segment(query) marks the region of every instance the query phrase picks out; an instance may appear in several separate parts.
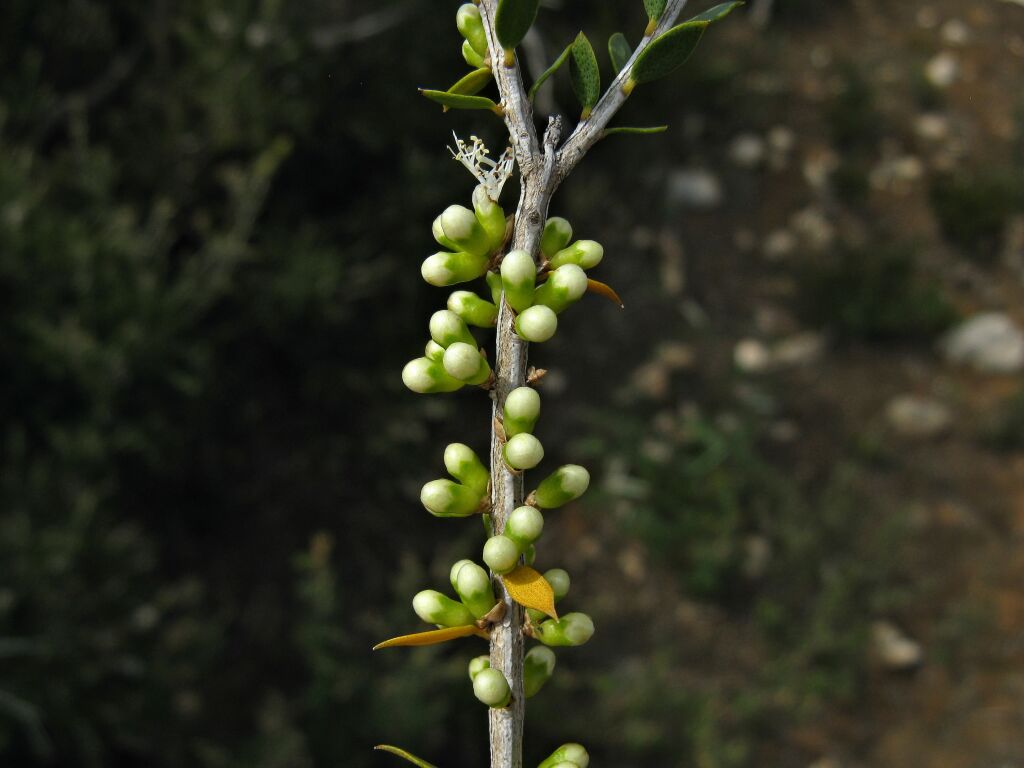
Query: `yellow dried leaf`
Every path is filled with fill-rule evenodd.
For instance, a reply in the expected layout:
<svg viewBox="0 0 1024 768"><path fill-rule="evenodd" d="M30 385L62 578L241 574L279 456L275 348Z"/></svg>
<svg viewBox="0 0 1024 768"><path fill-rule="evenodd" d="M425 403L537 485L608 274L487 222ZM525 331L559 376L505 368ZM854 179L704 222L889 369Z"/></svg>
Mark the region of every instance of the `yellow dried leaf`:
<svg viewBox="0 0 1024 768"><path fill-rule="evenodd" d="M511 597L518 603L526 608L532 608L556 619L558 618L555 606L554 591L543 575L527 565L521 565L502 577L506 589Z"/></svg>
<svg viewBox="0 0 1024 768"><path fill-rule="evenodd" d="M608 285L602 282L588 278L588 291L604 297L616 303L620 308L624 308L624 304L616 292Z"/></svg>
<svg viewBox="0 0 1024 768"><path fill-rule="evenodd" d="M373 650L399 646L423 646L437 644L458 638L474 635L488 640L489 636L486 631L474 625L465 625L400 636L382 642L373 647Z"/></svg>

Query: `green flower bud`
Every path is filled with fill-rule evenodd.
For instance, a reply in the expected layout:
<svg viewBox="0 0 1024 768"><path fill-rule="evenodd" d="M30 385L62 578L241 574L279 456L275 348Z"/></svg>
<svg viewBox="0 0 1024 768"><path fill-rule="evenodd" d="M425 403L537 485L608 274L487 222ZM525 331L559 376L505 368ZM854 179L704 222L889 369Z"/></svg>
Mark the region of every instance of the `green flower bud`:
<svg viewBox="0 0 1024 768"><path fill-rule="evenodd" d="M600 263L604 254L604 248L594 240L580 240L555 254L550 260L551 267L556 268L566 264L574 264L585 270L591 269Z"/></svg>
<svg viewBox="0 0 1024 768"><path fill-rule="evenodd" d="M485 58L476 52L471 45L468 40L464 40L462 47L462 54L467 64L474 69L479 69L485 65Z"/></svg>
<svg viewBox="0 0 1024 768"><path fill-rule="evenodd" d="M459 249L454 242L445 236L441 224L441 218L440 215L435 218L432 224L432 233L437 243L452 251L458 251Z"/></svg>
<svg viewBox="0 0 1024 768"><path fill-rule="evenodd" d="M425 484L421 490L420 499L424 507L432 514L438 517L464 517L472 515L478 511L483 495L473 489L447 479L438 479Z"/></svg>
<svg viewBox="0 0 1024 768"><path fill-rule="evenodd" d="M534 564L536 557L536 548L535 544L530 544L523 552L523 556L525 564L531 566Z"/></svg>
<svg viewBox="0 0 1024 768"><path fill-rule="evenodd" d="M529 506L522 506L513 510L507 519L504 534L515 542L522 551L539 538L543 530L544 520L542 513L536 508Z"/></svg>
<svg viewBox="0 0 1024 768"><path fill-rule="evenodd" d="M490 367L476 346L461 342L454 342L444 351L443 364L446 372L454 378L472 385L480 385L487 381L491 373Z"/></svg>
<svg viewBox="0 0 1024 768"><path fill-rule="evenodd" d="M539 765L538 768L558 768L566 764L580 768L588 768L589 764L589 755L586 749L582 745L575 743L569 743L561 746Z"/></svg>
<svg viewBox="0 0 1024 768"><path fill-rule="evenodd" d="M489 656L485 655L481 655L472 659L468 665L468 671L471 681L475 680L476 676L482 671L490 668Z"/></svg>
<svg viewBox="0 0 1024 768"><path fill-rule="evenodd" d="M593 622L588 615L581 613L571 613L563 616L559 620L551 619L540 624L535 630L536 638L545 645L552 646L578 646L587 642L593 634L594 630Z"/></svg>
<svg viewBox="0 0 1024 768"><path fill-rule="evenodd" d="M508 705L511 698L511 690L505 677L499 670L489 667L479 671L473 679L473 687L474 695L483 703L492 708L502 708Z"/></svg>
<svg viewBox="0 0 1024 768"><path fill-rule="evenodd" d="M563 569L554 568L547 571L543 574L545 579L549 582L553 590L556 602L562 599L568 594L571 584L571 580L569 574Z"/></svg>
<svg viewBox="0 0 1024 768"><path fill-rule="evenodd" d="M482 257L487 255L490 251L489 239L487 233L476 217L475 213L467 208L457 205L451 205L440 215L440 225L445 237L454 242L459 249L475 256Z"/></svg>
<svg viewBox="0 0 1024 768"><path fill-rule="evenodd" d="M520 553L519 549L513 540L503 535L497 535L488 539L483 548L483 560L493 572L502 575L512 571L518 564Z"/></svg>
<svg viewBox="0 0 1024 768"><path fill-rule="evenodd" d="M500 269L503 288L506 300L512 308L518 312L522 312L532 305L534 289L536 278L536 266L533 260L527 252L520 250L513 250L506 255L502 261Z"/></svg>
<svg viewBox="0 0 1024 768"><path fill-rule="evenodd" d="M445 349L432 340L427 342L425 349L425 354L426 358L434 362L442 362Z"/></svg>
<svg viewBox="0 0 1024 768"><path fill-rule="evenodd" d="M546 259L550 260L561 250L565 248L571 240L573 231L569 222L561 217L550 217L547 221L541 239L541 252Z"/></svg>
<svg viewBox="0 0 1024 768"><path fill-rule="evenodd" d="M536 503L542 509L550 509L557 508L580 497L588 489L590 478L589 472L581 466L572 464L562 466L542 481L534 493Z"/></svg>
<svg viewBox="0 0 1024 768"><path fill-rule="evenodd" d="M472 195L472 200L477 219L487 234L490 253L496 252L504 243L506 232L506 216L500 205L489 197L485 185L481 184L476 187Z"/></svg>
<svg viewBox="0 0 1024 768"><path fill-rule="evenodd" d="M557 313L564 311L568 306L576 302L586 293L588 286L588 280L585 272L579 267L573 264L565 264L550 273L547 281L542 284L535 290L534 303L548 306Z"/></svg>
<svg viewBox="0 0 1024 768"><path fill-rule="evenodd" d="M459 570L466 564L472 564L473 561L466 559L462 559L453 564L450 570L450 575L449 577L453 590L457 590L457 578Z"/></svg>
<svg viewBox="0 0 1024 768"><path fill-rule="evenodd" d="M549 340L555 333L557 329L557 316L551 308L544 305L536 305L528 308L519 314L515 320L515 330L520 337L528 341L540 343Z"/></svg>
<svg viewBox="0 0 1024 768"><path fill-rule="evenodd" d="M439 310L431 316L429 323L429 329L432 340L439 345L446 349L453 344L459 342L471 345L476 349L476 341L463 320L456 314L448 310Z"/></svg>
<svg viewBox="0 0 1024 768"><path fill-rule="evenodd" d="M486 272L488 260L486 256L479 256L460 251L452 253L448 252L439 252L432 255L425 260L421 266L421 275L428 284L438 287L445 287L473 280L481 276Z"/></svg>
<svg viewBox="0 0 1024 768"><path fill-rule="evenodd" d="M455 601L443 594L434 590L424 590L415 595L413 601L413 608L416 613L423 621L445 627L465 626L475 623L475 618L467 607L461 603Z"/></svg>
<svg viewBox="0 0 1024 768"><path fill-rule="evenodd" d="M457 29L479 56L486 57L488 50L486 35L478 7L472 3L467 3L459 7L456 17Z"/></svg>
<svg viewBox="0 0 1024 768"><path fill-rule="evenodd" d="M499 272L495 271L488 271L485 276L486 282L491 292L493 302L496 306L500 305L503 288L501 277Z"/></svg>
<svg viewBox="0 0 1024 768"><path fill-rule="evenodd" d="M532 432L540 413L541 400L538 392L534 388L524 386L512 390L506 397L503 409L503 426L506 436L510 438L518 434Z"/></svg>
<svg viewBox="0 0 1024 768"><path fill-rule="evenodd" d="M491 581L487 572L476 563L470 563L463 566L458 572L456 582L456 591L462 601L476 619L482 618L495 606L496 602Z"/></svg>
<svg viewBox="0 0 1024 768"><path fill-rule="evenodd" d="M543 458L544 454L543 446L535 436L529 433L521 433L511 438L506 442L503 450L505 459L509 466L517 470L524 470L531 469L537 466Z"/></svg>
<svg viewBox="0 0 1024 768"><path fill-rule="evenodd" d="M495 304L482 298L470 291L455 291L448 297L447 308L462 318L467 325L483 328L491 328L496 325L498 309Z"/></svg>
<svg viewBox="0 0 1024 768"><path fill-rule="evenodd" d="M403 368L402 375L403 383L411 390L418 393L429 393L452 392L461 388L463 383L447 374L440 362L425 357L412 360Z"/></svg>
<svg viewBox="0 0 1024 768"><path fill-rule="evenodd" d="M551 677L556 664L555 653L548 647L542 645L531 648L524 658L524 692L526 697L530 698L540 691L543 686Z"/></svg>
<svg viewBox="0 0 1024 768"><path fill-rule="evenodd" d="M454 443L447 446L444 453L444 463L447 470L456 480L478 493L482 496L486 492L490 477L490 473L473 450L464 444Z"/></svg>

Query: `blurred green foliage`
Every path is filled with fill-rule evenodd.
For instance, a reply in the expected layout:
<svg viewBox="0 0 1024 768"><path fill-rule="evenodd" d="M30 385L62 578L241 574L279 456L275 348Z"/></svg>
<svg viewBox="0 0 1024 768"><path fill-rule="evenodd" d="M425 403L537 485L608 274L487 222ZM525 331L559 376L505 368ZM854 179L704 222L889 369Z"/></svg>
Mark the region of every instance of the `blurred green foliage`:
<svg viewBox="0 0 1024 768"><path fill-rule="evenodd" d="M995 168L980 168L969 173L941 174L932 178L930 190L931 204L944 234L955 245L959 247L970 257L980 262L991 264L998 260L1003 233L1010 215L1024 213L1024 179L1017 170Z"/></svg>
<svg viewBox="0 0 1024 768"><path fill-rule="evenodd" d="M881 341L910 341L932 338L955 322L958 316L939 283L918 271L915 249L906 245L877 245L864 248L844 248L827 259L805 262L799 274L798 309L804 321L832 330L841 337L852 340Z"/></svg>

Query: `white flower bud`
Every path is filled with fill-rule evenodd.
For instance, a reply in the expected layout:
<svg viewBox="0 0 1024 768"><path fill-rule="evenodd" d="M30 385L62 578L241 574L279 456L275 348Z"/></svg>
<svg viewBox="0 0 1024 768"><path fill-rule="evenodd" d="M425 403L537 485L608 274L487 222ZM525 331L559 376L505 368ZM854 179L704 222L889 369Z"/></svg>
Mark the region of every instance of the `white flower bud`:
<svg viewBox="0 0 1024 768"><path fill-rule="evenodd" d="M517 470L527 470L536 467L544 457L543 446L535 436L529 433L520 433L507 440L504 447L504 457L509 466Z"/></svg>
<svg viewBox="0 0 1024 768"><path fill-rule="evenodd" d="M425 349L425 357L434 362L442 362L445 349L432 340L427 342Z"/></svg>
<svg viewBox="0 0 1024 768"><path fill-rule="evenodd" d="M475 563L469 563L461 568L457 576L456 585L456 592L475 618L479 619L486 615L497 603L490 578L486 571Z"/></svg>
<svg viewBox="0 0 1024 768"><path fill-rule="evenodd" d="M455 291L448 297L447 308L462 318L467 325L485 328L493 328L496 324L498 309L496 305L469 291Z"/></svg>
<svg viewBox="0 0 1024 768"><path fill-rule="evenodd" d="M458 390L463 386L463 382L453 378L444 369L442 363L423 357L410 361L402 370L402 380L406 387L417 393L427 393L450 392Z"/></svg>
<svg viewBox="0 0 1024 768"><path fill-rule="evenodd" d="M475 213L467 208L457 205L451 205L440 215L440 223L444 236L455 243L461 250L476 256L486 256L490 251L489 239L486 232L477 219Z"/></svg>
<svg viewBox="0 0 1024 768"><path fill-rule="evenodd" d="M515 328L518 335L527 341L540 343L548 340L553 337L557 329L557 316L552 309L544 305L535 305L526 309L517 316L515 322Z"/></svg>
<svg viewBox="0 0 1024 768"><path fill-rule="evenodd" d="M444 461L446 469L456 480L481 494L485 494L490 478L490 473L473 450L464 444L458 443L452 443L447 446L444 453Z"/></svg>
<svg viewBox="0 0 1024 768"><path fill-rule="evenodd" d="M489 667L479 671L473 679L473 685L474 695L483 703L492 708L503 708L509 703L511 696L511 690L505 677L499 670Z"/></svg>
<svg viewBox="0 0 1024 768"><path fill-rule="evenodd" d="M589 472L584 468L578 465L564 465L543 480L534 493L537 505L542 509L550 509L559 507L582 496L589 486L590 478Z"/></svg>
<svg viewBox="0 0 1024 768"><path fill-rule="evenodd" d="M541 241L541 252L545 258L549 260L555 256L557 252L565 248L571 239L573 230L569 222L561 217L550 217L546 222Z"/></svg>
<svg viewBox="0 0 1024 768"><path fill-rule="evenodd" d="M445 287L473 280L483 275L487 269L487 258L460 251L452 253L448 252L438 252L428 257L421 265L421 275L428 284L438 287Z"/></svg>
<svg viewBox="0 0 1024 768"><path fill-rule="evenodd" d="M424 507L432 514L439 517L463 517L470 516L478 511L483 495L468 487L446 479L438 479L425 484L421 490L420 499Z"/></svg>
<svg viewBox="0 0 1024 768"><path fill-rule="evenodd" d="M552 646L578 646L584 644L592 637L594 630L593 620L587 615L582 613L571 613L563 616L559 620L551 619L542 623L535 630L536 638L545 645Z"/></svg>
<svg viewBox="0 0 1024 768"><path fill-rule="evenodd" d="M566 264L551 272L547 280L536 289L534 295L534 303L548 306L557 313L564 311L567 307L579 300L586 293L588 286L588 279L585 272L579 266L572 264Z"/></svg>
<svg viewBox="0 0 1024 768"><path fill-rule="evenodd" d="M515 542L520 549L524 549L538 539L543 531L544 521L542 513L536 508L529 506L522 506L513 510L506 522L504 534Z"/></svg>
<svg viewBox="0 0 1024 768"><path fill-rule="evenodd" d="M471 681L483 670L490 668L490 663L488 655L482 655L472 659L469 663L468 667L468 671Z"/></svg>
<svg viewBox="0 0 1024 768"><path fill-rule="evenodd" d="M585 270L591 269L599 264L603 258L604 252L603 246L592 240L579 240L556 254L550 260L551 267L556 268L566 264L574 264Z"/></svg>
<svg viewBox="0 0 1024 768"><path fill-rule="evenodd" d="M539 765L538 768L563 768L566 766L573 766L576 768L588 768L589 764L589 755L586 750L582 745L575 743L569 743L561 746Z"/></svg>
<svg viewBox="0 0 1024 768"><path fill-rule="evenodd" d="M471 385L481 385L490 377L490 367L475 345L459 342L454 342L444 351L443 364L446 372L452 377Z"/></svg>
<svg viewBox="0 0 1024 768"><path fill-rule="evenodd" d="M456 589L457 579L458 573L465 564L472 564L473 561L466 559L462 559L453 564L450 570L450 582L453 589Z"/></svg>
<svg viewBox="0 0 1024 768"><path fill-rule="evenodd" d="M483 548L483 560L493 572L501 575L510 572L517 566L520 555L519 549L513 540L503 535L497 535L488 539Z"/></svg>
<svg viewBox="0 0 1024 768"><path fill-rule="evenodd" d="M503 408L503 427L508 438L526 432L532 432L540 413L541 398L536 390L527 386L513 389L506 397Z"/></svg>
<svg viewBox="0 0 1024 768"><path fill-rule="evenodd" d="M536 265L532 258L525 250L513 250L506 255L502 261L500 269L502 284L506 300L515 311L522 312L533 304L533 295L536 278Z"/></svg>
<svg viewBox="0 0 1024 768"><path fill-rule="evenodd" d="M437 310L431 317L429 323L429 329L432 340L445 349L458 341L476 347L476 341L463 320L457 315L449 310Z"/></svg>
<svg viewBox="0 0 1024 768"><path fill-rule="evenodd" d="M556 665L556 660L554 652L546 646L540 645L532 648L526 654L524 658L524 670L523 679L525 696L529 698L537 694L550 678Z"/></svg>
<svg viewBox="0 0 1024 768"><path fill-rule="evenodd" d="M415 595L413 601L413 608L416 613L424 622L449 627L470 625L474 623L475 619L467 607L434 590L424 590Z"/></svg>
<svg viewBox="0 0 1024 768"><path fill-rule="evenodd" d="M551 586L553 590L556 602L560 600L566 596L570 590L571 582L569 574L563 569L554 568L547 571L543 574L545 578Z"/></svg>

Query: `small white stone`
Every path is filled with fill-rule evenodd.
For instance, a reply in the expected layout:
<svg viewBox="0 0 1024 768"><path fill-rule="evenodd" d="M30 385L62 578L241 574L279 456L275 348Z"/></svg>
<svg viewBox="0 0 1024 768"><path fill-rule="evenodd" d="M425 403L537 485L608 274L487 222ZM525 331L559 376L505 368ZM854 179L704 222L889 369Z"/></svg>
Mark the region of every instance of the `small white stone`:
<svg viewBox="0 0 1024 768"><path fill-rule="evenodd" d="M914 439L928 439L938 436L948 429L952 421L952 414L946 405L936 399L910 394L894 397L886 406L886 416L889 423L898 435Z"/></svg>
<svg viewBox="0 0 1024 768"><path fill-rule="evenodd" d="M741 168L749 170L756 168L762 163L765 155L765 142L761 137L755 134L741 134L734 139L730 146L729 153L730 158L734 164Z"/></svg>
<svg viewBox="0 0 1024 768"><path fill-rule="evenodd" d="M765 344L758 340L747 338L737 343L733 356L735 364L742 372L754 374L766 372L772 365L772 356Z"/></svg>
<svg viewBox="0 0 1024 768"><path fill-rule="evenodd" d="M937 88L945 89L952 85L956 80L959 74L959 63L955 55L945 50L932 58L925 67L925 74L928 81Z"/></svg>
<svg viewBox="0 0 1024 768"><path fill-rule="evenodd" d="M716 207L721 204L724 196L721 184L717 176L708 170L696 168L674 170L669 176L667 194L669 202L681 207L699 209L708 209Z"/></svg>
<svg viewBox="0 0 1024 768"><path fill-rule="evenodd" d="M872 647L877 659L889 670L898 671L913 669L921 664L923 660L923 650L920 644L906 636L901 630L891 623L886 621L877 621L872 626Z"/></svg>
<svg viewBox="0 0 1024 768"><path fill-rule="evenodd" d="M941 345L948 360L953 363L967 365L982 373L1009 374L1024 370L1024 333L1006 314L991 312L974 316L950 332L944 339Z"/></svg>

